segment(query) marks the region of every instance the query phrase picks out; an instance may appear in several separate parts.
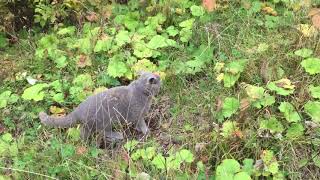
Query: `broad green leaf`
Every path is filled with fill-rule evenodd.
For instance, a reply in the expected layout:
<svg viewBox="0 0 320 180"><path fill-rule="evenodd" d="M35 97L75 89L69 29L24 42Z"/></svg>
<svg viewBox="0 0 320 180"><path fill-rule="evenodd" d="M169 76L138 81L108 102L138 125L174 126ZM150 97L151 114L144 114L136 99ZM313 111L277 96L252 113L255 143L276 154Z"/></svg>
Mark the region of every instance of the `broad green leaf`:
<svg viewBox="0 0 320 180"><path fill-rule="evenodd" d="M124 30L120 30L122 31L119 31L115 38L115 42L116 41L118 46L122 46L127 43L130 43L131 41L129 34L129 32Z"/></svg>
<svg viewBox="0 0 320 180"><path fill-rule="evenodd" d="M317 98L320 99L320 86L315 86L311 85L310 87L309 85L309 90L311 94L311 95L313 98Z"/></svg>
<svg viewBox="0 0 320 180"><path fill-rule="evenodd" d="M45 95L45 94L42 90L47 87L49 86L49 85L45 83L40 83L42 84L37 84L30 87L24 90L23 95L22 93L22 98L26 100L31 100L38 101L43 100L43 99Z"/></svg>
<svg viewBox="0 0 320 180"><path fill-rule="evenodd" d="M69 26L69 27L58 29L60 30L56 33L59 35L66 35L66 34L70 35L74 35L76 28L73 26Z"/></svg>
<svg viewBox="0 0 320 180"><path fill-rule="evenodd" d="M233 86L237 81L240 77L240 74L232 75L234 74L228 73L224 73L223 80L224 84L225 85L223 86L228 88Z"/></svg>
<svg viewBox="0 0 320 180"><path fill-rule="evenodd" d="M266 166L268 167L265 169L273 174L277 174L279 170L279 166L278 162L274 161L276 162L273 162Z"/></svg>
<svg viewBox="0 0 320 180"><path fill-rule="evenodd" d="M240 171L240 165L236 160L232 159L224 159L221 164L217 166L216 171L216 176L217 180L232 180L234 179L234 175Z"/></svg>
<svg viewBox="0 0 320 180"><path fill-rule="evenodd" d="M273 151L269 150L264 150L261 155L261 159L262 159L264 164L267 165L268 165L276 159L274 159L274 155Z"/></svg>
<svg viewBox="0 0 320 180"><path fill-rule="evenodd" d="M147 160L151 160L156 154L156 148L154 147L147 147L142 155L142 158Z"/></svg>
<svg viewBox="0 0 320 180"><path fill-rule="evenodd" d="M86 73L85 74L81 74L76 77L73 81L73 83L72 81L73 85L78 87L85 88L89 88L93 87L94 83L93 82L90 74Z"/></svg>
<svg viewBox="0 0 320 180"><path fill-rule="evenodd" d="M83 39L78 39L76 45L75 43L75 47L79 48L79 50L83 53L87 54L91 54L92 49L91 40L90 38L81 38Z"/></svg>
<svg viewBox="0 0 320 180"><path fill-rule="evenodd" d="M98 40L95 46L94 51L95 52L107 51L111 48L112 40L110 39L104 39L102 40Z"/></svg>
<svg viewBox="0 0 320 180"><path fill-rule="evenodd" d="M231 137L234 133L236 131L240 129L237 127L237 123L234 121L226 121L223 123L221 135L226 138L227 138Z"/></svg>
<svg viewBox="0 0 320 180"><path fill-rule="evenodd" d="M62 158L67 158L73 156L75 153L75 147L73 145L69 144L66 144L62 146L61 149L61 154Z"/></svg>
<svg viewBox="0 0 320 180"><path fill-rule="evenodd" d="M247 85L245 89L248 96L253 100L257 100L263 98L265 90L263 87L260 87L251 85Z"/></svg>
<svg viewBox="0 0 320 180"><path fill-rule="evenodd" d="M6 133L2 135L1 138L4 142L9 143L13 141L13 138L11 134L10 133Z"/></svg>
<svg viewBox="0 0 320 180"><path fill-rule="evenodd" d="M155 72L157 68L157 66L147 59L143 59L141 60L140 60L136 63L134 64L132 68L135 71L133 72L146 71L151 72Z"/></svg>
<svg viewBox="0 0 320 180"><path fill-rule="evenodd" d="M312 156L313 158L312 159L314 163L314 165L318 167L319 169L320 167L320 154L318 152L314 152L313 154L312 152Z"/></svg>
<svg viewBox="0 0 320 180"><path fill-rule="evenodd" d="M183 28L190 29L192 29L194 21L196 20L192 18L187 20L186 20L180 23L179 26Z"/></svg>
<svg viewBox="0 0 320 180"><path fill-rule="evenodd" d="M277 94L285 96L292 94L294 91L295 86L290 83L292 82L288 79L279 79L281 80L271 82L267 84L267 88L271 90L276 92Z"/></svg>
<svg viewBox="0 0 320 180"><path fill-rule="evenodd" d="M191 13L193 16L198 16L196 17L203 16L205 12L202 6L198 6L194 5L190 7Z"/></svg>
<svg viewBox="0 0 320 180"><path fill-rule="evenodd" d="M251 180L251 179L250 175L246 172L240 172L236 174L235 175L233 179L234 180Z"/></svg>
<svg viewBox="0 0 320 180"><path fill-rule="evenodd" d="M0 109L3 108L5 108L7 106L8 102L10 99L11 91L5 91L1 93L0 96Z"/></svg>
<svg viewBox="0 0 320 180"><path fill-rule="evenodd" d="M240 106L240 103L238 99L231 97L227 97L226 99L225 97L222 108L222 113L225 118L231 117L234 113L236 113Z"/></svg>
<svg viewBox="0 0 320 180"><path fill-rule="evenodd" d="M301 66L304 67L305 71L307 72L311 75L312 75L320 73L320 59L318 58L308 58L306 59L301 62Z"/></svg>
<svg viewBox="0 0 320 180"><path fill-rule="evenodd" d="M60 57L54 60L57 65L55 66L58 68L63 68L68 64L67 61L67 57L65 56L60 56Z"/></svg>
<svg viewBox="0 0 320 180"><path fill-rule="evenodd" d="M127 142L124 146L125 149L129 152L130 152L136 147L139 142L135 140L131 140Z"/></svg>
<svg viewBox="0 0 320 180"><path fill-rule="evenodd" d="M297 122L301 120L301 119L299 115L292 104L287 102L281 102L280 106L279 107L280 112L282 112L283 113L285 117L288 122Z"/></svg>
<svg viewBox="0 0 320 180"><path fill-rule="evenodd" d="M166 167L166 161L164 157L160 154L159 154L153 158L152 163L152 164L156 166L156 168L161 169L165 169Z"/></svg>
<svg viewBox="0 0 320 180"><path fill-rule="evenodd" d="M294 123L292 124L291 124L289 128L287 130L286 137L290 139L293 139L298 138L304 135L304 130L305 130L303 126L301 125L303 124L298 123Z"/></svg>
<svg viewBox="0 0 320 180"><path fill-rule="evenodd" d="M175 41L164 37L160 35L157 35L153 37L147 44L148 48L156 50L156 49L166 47L175 46L176 44L176 42Z"/></svg>
<svg viewBox="0 0 320 180"><path fill-rule="evenodd" d="M253 173L254 169L254 164L253 166L254 160L252 159L244 159L243 162L243 168L242 166L243 171L247 172L249 176L250 175Z"/></svg>
<svg viewBox="0 0 320 180"><path fill-rule="evenodd" d="M69 128L67 132L68 136L74 141L76 141L80 140L80 130L77 128Z"/></svg>
<svg viewBox="0 0 320 180"><path fill-rule="evenodd" d="M4 33L0 32L0 48L5 48L8 44L7 38L6 38Z"/></svg>
<svg viewBox="0 0 320 180"><path fill-rule="evenodd" d="M227 64L226 64L225 68L225 72L228 72L232 74L237 74L243 72L244 69L248 60L246 59L241 59L239 60L233 61Z"/></svg>
<svg viewBox="0 0 320 180"><path fill-rule="evenodd" d="M179 32L177 29L176 30L174 26L169 26L166 30L166 31L168 34L168 35L173 37L177 35Z"/></svg>
<svg viewBox="0 0 320 180"><path fill-rule="evenodd" d="M306 58L310 57L313 53L313 51L311 49L303 48L301 49L300 49L294 52L294 54L301 57Z"/></svg>
<svg viewBox="0 0 320 180"><path fill-rule="evenodd" d="M180 41L185 43L189 41L191 39L192 35L192 30L187 28L183 28L180 32L179 34L180 36Z"/></svg>
<svg viewBox="0 0 320 180"><path fill-rule="evenodd" d="M309 101L304 105L304 109L307 114L311 117L313 121L320 123L320 102L316 101Z"/></svg>
<svg viewBox="0 0 320 180"><path fill-rule="evenodd" d="M270 117L269 119L262 119L260 122L260 128L258 129L265 129L270 131L270 133L274 134L278 133L282 133L284 129L283 125L274 117Z"/></svg>
<svg viewBox="0 0 320 180"><path fill-rule="evenodd" d="M112 59L109 63L107 70L108 75L110 75L112 77L119 77L124 76L127 72L128 74L129 69L125 63L121 61L113 60Z"/></svg>
<svg viewBox="0 0 320 180"><path fill-rule="evenodd" d="M181 161L184 161L189 163L193 162L194 158L193 154L189 151L191 150L183 149L181 150L178 152L177 152L176 156L180 158Z"/></svg>
<svg viewBox="0 0 320 180"><path fill-rule="evenodd" d="M147 47L147 44L146 44L142 41L135 43L133 45L134 52L133 53L136 57L141 58L145 58L152 57L153 53L153 50Z"/></svg>

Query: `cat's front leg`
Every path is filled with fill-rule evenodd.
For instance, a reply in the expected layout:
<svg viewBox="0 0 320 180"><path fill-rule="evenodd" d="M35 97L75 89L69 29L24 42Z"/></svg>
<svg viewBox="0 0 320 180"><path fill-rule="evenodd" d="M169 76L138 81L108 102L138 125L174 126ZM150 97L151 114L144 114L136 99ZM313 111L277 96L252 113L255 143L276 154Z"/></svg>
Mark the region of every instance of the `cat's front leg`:
<svg viewBox="0 0 320 180"><path fill-rule="evenodd" d="M136 129L144 134L145 134L149 133L149 129L146 124L144 120L145 119L142 119L138 121L136 125Z"/></svg>

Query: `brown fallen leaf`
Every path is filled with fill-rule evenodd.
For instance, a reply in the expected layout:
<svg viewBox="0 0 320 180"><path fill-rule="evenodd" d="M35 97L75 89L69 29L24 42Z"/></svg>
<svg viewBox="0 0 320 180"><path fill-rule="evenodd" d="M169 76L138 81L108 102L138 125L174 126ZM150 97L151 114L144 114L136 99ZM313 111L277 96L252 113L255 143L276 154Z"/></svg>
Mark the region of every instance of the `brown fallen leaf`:
<svg viewBox="0 0 320 180"><path fill-rule="evenodd" d="M86 14L86 19L91 22L96 22L98 19L98 17L96 13L94 12L89 12L87 16Z"/></svg>
<svg viewBox="0 0 320 180"><path fill-rule="evenodd" d="M86 153L87 152L87 148L83 146L79 146L78 148L77 146L76 153L78 155L82 155Z"/></svg>
<svg viewBox="0 0 320 180"><path fill-rule="evenodd" d="M245 98L241 100L240 103L240 110L241 112L246 110L250 105L250 102L248 98Z"/></svg>
<svg viewBox="0 0 320 180"><path fill-rule="evenodd" d="M90 57L84 54L81 54L78 58L77 65L78 67L83 68L87 66L91 66L92 65L91 60L92 59L88 58Z"/></svg>
<svg viewBox="0 0 320 180"><path fill-rule="evenodd" d="M315 15L320 14L320 9L318 8L313 8L309 11L308 16L311 17Z"/></svg>
<svg viewBox="0 0 320 180"><path fill-rule="evenodd" d="M209 12L210 12L214 11L217 7L216 0L202 0L202 6Z"/></svg>
<svg viewBox="0 0 320 180"><path fill-rule="evenodd" d="M318 29L320 29L320 14L315 14L317 15L312 16L312 18L311 18L313 26L317 28Z"/></svg>
<svg viewBox="0 0 320 180"><path fill-rule="evenodd" d="M221 97L217 97L216 102L216 112L218 112L222 109L223 103L221 99Z"/></svg>
<svg viewBox="0 0 320 180"><path fill-rule="evenodd" d="M267 7L263 7L262 10L264 13L274 16L277 16L277 13L272 7L266 6Z"/></svg>

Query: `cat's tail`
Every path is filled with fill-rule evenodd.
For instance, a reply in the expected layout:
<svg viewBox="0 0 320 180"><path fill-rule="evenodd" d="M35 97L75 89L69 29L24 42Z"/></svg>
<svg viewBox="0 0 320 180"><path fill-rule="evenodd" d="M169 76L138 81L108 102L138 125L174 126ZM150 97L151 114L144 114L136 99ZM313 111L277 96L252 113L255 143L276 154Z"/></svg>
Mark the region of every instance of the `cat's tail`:
<svg viewBox="0 0 320 180"><path fill-rule="evenodd" d="M70 127L78 123L78 121L74 114L74 112L72 112L66 116L64 117L53 117L48 115L44 112L40 112L39 115L39 117L42 123L48 126L55 127L63 128Z"/></svg>

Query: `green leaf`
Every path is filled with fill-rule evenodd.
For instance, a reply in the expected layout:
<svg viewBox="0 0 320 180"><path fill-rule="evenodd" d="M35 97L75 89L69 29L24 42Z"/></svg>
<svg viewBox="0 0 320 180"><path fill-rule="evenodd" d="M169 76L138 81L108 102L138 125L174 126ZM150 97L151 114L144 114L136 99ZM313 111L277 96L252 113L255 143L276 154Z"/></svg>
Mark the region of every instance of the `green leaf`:
<svg viewBox="0 0 320 180"><path fill-rule="evenodd" d="M166 163L165 165L166 162L164 157L160 154L157 155L157 157L156 155L152 161L152 164L156 166L156 168L161 169L165 169L166 165L165 167Z"/></svg>
<svg viewBox="0 0 320 180"><path fill-rule="evenodd" d="M288 79L279 79L281 80L271 82L267 84L267 88L271 90L276 92L277 94L285 96L292 94L294 91L295 86L290 83L292 82Z"/></svg>
<svg viewBox="0 0 320 180"><path fill-rule="evenodd" d="M147 46L148 48L156 50L156 49L166 47L175 46L176 44L176 42L175 41L164 37L160 35L157 35L153 37L147 44Z"/></svg>
<svg viewBox="0 0 320 180"><path fill-rule="evenodd" d="M264 150L261 156L262 159L264 164L268 166L270 163L274 161L274 155L273 151L269 150Z"/></svg>
<svg viewBox="0 0 320 180"><path fill-rule="evenodd" d="M124 30L120 30L122 31L119 31L115 38L115 42L116 41L118 46L122 46L127 43L130 43L131 41L131 39L129 35L129 32Z"/></svg>
<svg viewBox="0 0 320 180"><path fill-rule="evenodd" d="M291 124L289 128L287 130L286 137L290 139L295 139L300 137L304 135L304 126L303 128L302 124L298 123L294 123L292 124Z"/></svg>
<svg viewBox="0 0 320 180"><path fill-rule="evenodd" d="M230 73L225 73L223 78L224 86L224 87L228 88L233 86L240 77L240 74L238 74L234 75Z"/></svg>
<svg viewBox="0 0 320 180"><path fill-rule="evenodd" d="M243 169L242 167L243 171L244 171L248 173L248 175L251 175L253 173L254 169L254 164L253 166L254 160L252 159L244 159L243 162Z"/></svg>
<svg viewBox="0 0 320 180"><path fill-rule="evenodd" d="M320 86L315 86L311 85L310 87L309 85L309 90L311 94L311 95L313 98L317 98L320 99Z"/></svg>
<svg viewBox="0 0 320 180"><path fill-rule="evenodd" d="M9 143L13 141L13 138L11 134L10 133L6 133L2 135L1 138L4 142Z"/></svg>
<svg viewBox="0 0 320 180"><path fill-rule="evenodd" d="M311 117L313 121L320 123L320 102L316 101L309 101L304 105L304 109L307 114Z"/></svg>
<svg viewBox="0 0 320 180"><path fill-rule="evenodd" d="M132 69L135 71L133 72L145 71L152 72L156 71L157 66L147 59L143 59L141 60L140 60L132 66Z"/></svg>
<svg viewBox="0 0 320 180"><path fill-rule="evenodd" d="M77 128L69 128L67 132L68 136L74 141L79 141L80 139L80 130Z"/></svg>
<svg viewBox="0 0 320 180"><path fill-rule="evenodd" d="M243 72L243 71L246 66L246 64L248 60L246 59L241 59L239 60L233 61L227 64L225 70L225 72L228 72L232 74L237 74Z"/></svg>
<svg viewBox="0 0 320 180"><path fill-rule="evenodd" d="M301 66L304 67L305 71L307 72L311 75L312 75L320 73L320 59L318 58L308 58L306 59L301 62Z"/></svg>
<svg viewBox="0 0 320 180"><path fill-rule="evenodd" d="M198 6L194 5L190 7L191 13L193 16L198 16L196 17L203 16L205 12L202 6Z"/></svg>
<svg viewBox="0 0 320 180"><path fill-rule="evenodd" d="M112 41L111 39L105 39L103 40L98 40L95 46L94 51L95 52L107 51L111 49Z"/></svg>
<svg viewBox="0 0 320 180"><path fill-rule="evenodd" d="M222 112L222 113L225 118L231 117L239 108L240 107L240 103L238 99L232 97L229 97L225 98L225 99L223 103Z"/></svg>
<svg viewBox="0 0 320 180"><path fill-rule="evenodd" d="M259 124L260 128L258 129L265 129L271 131L269 132L273 134L278 133L282 133L284 129L283 125L274 117L270 117L269 119L262 119L260 122L260 126Z"/></svg>
<svg viewBox="0 0 320 180"><path fill-rule="evenodd" d="M236 131L240 129L237 127L237 123L234 121L226 121L223 123L221 135L226 138L227 138L231 137L234 133Z"/></svg>
<svg viewBox="0 0 320 180"><path fill-rule="evenodd" d="M180 36L180 41L185 43L189 41L191 39L192 35L192 30L187 28L183 28L180 32L179 34Z"/></svg>
<svg viewBox="0 0 320 180"><path fill-rule="evenodd" d="M156 148L154 147L148 147L144 152L146 153L142 154L142 158L148 160L150 160L155 156L156 152Z"/></svg>
<svg viewBox="0 0 320 180"><path fill-rule="evenodd" d="M179 32L177 29L176 30L174 26L170 26L166 29L166 33L167 32L169 36L173 37L177 35Z"/></svg>
<svg viewBox="0 0 320 180"><path fill-rule="evenodd" d="M8 102L10 99L11 91L5 91L1 93L0 96L0 109L3 108L5 108L7 106Z"/></svg>
<svg viewBox="0 0 320 180"><path fill-rule="evenodd" d="M216 171L216 176L217 180L222 180L224 179L229 180L233 180L235 174L240 171L240 165L236 160L232 159L224 159L221 164L217 166Z"/></svg>
<svg viewBox="0 0 320 180"><path fill-rule="evenodd" d="M71 36L72 35L74 35L76 28L74 26L70 26L66 28L64 28L58 29L60 30L56 33L59 35L66 35L67 34Z"/></svg>
<svg viewBox="0 0 320 180"><path fill-rule="evenodd" d="M320 154L316 152L312 153L312 155L313 158L312 159L314 163L314 165L318 167L319 169L320 167Z"/></svg>
<svg viewBox="0 0 320 180"><path fill-rule="evenodd" d="M135 140L130 140L132 141L128 141L124 146L125 149L129 152L130 152L136 147L139 142Z"/></svg>
<svg viewBox="0 0 320 180"><path fill-rule="evenodd" d="M183 149L181 150L176 154L177 158L178 156L180 160L183 161L190 163L193 162L194 158L193 154L189 151L191 150Z"/></svg>
<svg viewBox="0 0 320 180"><path fill-rule="evenodd" d="M279 170L279 166L278 162L274 162L270 163L267 167L267 171L271 172L273 174L277 174Z"/></svg>
<svg viewBox="0 0 320 180"><path fill-rule="evenodd" d="M294 54L301 57L306 58L310 57L313 53L313 51L311 49L303 48L301 49L300 49L294 52Z"/></svg>
<svg viewBox="0 0 320 180"><path fill-rule="evenodd" d="M292 104L287 102L281 102L280 106L279 107L280 112L282 112L283 113L285 117L288 122L297 122L301 120L301 119L299 115Z"/></svg>
<svg viewBox="0 0 320 180"><path fill-rule="evenodd" d="M7 38L6 38L4 33L0 32L0 48L4 48L9 45L8 44Z"/></svg>
<svg viewBox="0 0 320 180"><path fill-rule="evenodd" d="M92 88L94 84L92 80L91 75L87 73L83 74L81 74L76 77L73 81L73 83L72 81L73 85L84 89L85 88Z"/></svg>
<svg viewBox="0 0 320 180"><path fill-rule="evenodd" d="M43 100L43 99L45 95L45 94L42 90L47 87L49 86L49 85L45 83L40 83L42 84L37 84L30 87L24 90L23 95L22 93L22 98L26 100L31 100L38 101Z"/></svg>
<svg viewBox="0 0 320 180"><path fill-rule="evenodd" d="M233 179L236 180L251 180L251 179L250 175L246 172L240 172L236 174Z"/></svg>
<svg viewBox="0 0 320 180"><path fill-rule="evenodd" d="M61 149L61 155L63 158L67 158L73 156L75 153L75 148L74 146L69 144L66 144L62 146Z"/></svg>
<svg viewBox="0 0 320 180"><path fill-rule="evenodd" d="M67 61L67 57L65 56L60 56L60 57L54 60L57 65L57 68L63 68L68 64Z"/></svg>
<svg viewBox="0 0 320 180"><path fill-rule="evenodd" d="M183 28L190 29L188 30L192 29L194 21L196 20L192 18L187 20L186 20L180 23L179 26Z"/></svg>
<svg viewBox="0 0 320 180"><path fill-rule="evenodd" d="M120 62L117 58L113 58L109 63L107 70L108 75L110 75L112 77L119 77L124 76L127 72L128 74L129 69L125 63L121 61Z"/></svg>

